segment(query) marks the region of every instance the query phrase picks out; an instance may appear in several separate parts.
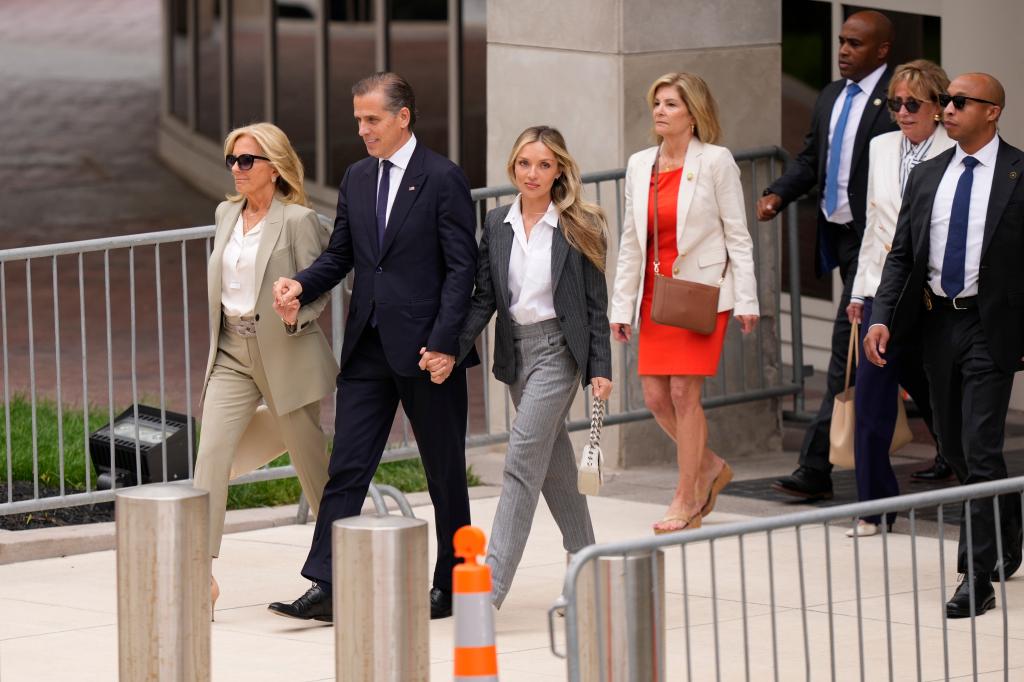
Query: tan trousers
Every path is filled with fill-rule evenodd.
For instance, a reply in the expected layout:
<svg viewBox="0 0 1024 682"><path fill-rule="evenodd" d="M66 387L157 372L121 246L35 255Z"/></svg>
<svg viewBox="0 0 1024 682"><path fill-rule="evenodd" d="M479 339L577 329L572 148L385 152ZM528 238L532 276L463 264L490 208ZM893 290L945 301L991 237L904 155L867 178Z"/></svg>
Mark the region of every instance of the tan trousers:
<svg viewBox="0 0 1024 682"><path fill-rule="evenodd" d="M222 538L229 480L261 466L285 450L289 452L304 493L314 514L318 511L322 493L328 479L325 438L320 425L320 404L312 403L284 415L276 415L255 336L244 338L223 328L219 335L218 350L205 396L202 418L202 427L194 478L194 486L210 493L210 554L218 557ZM276 432L271 438L254 437L256 430L267 434L266 423L275 422ZM262 397L270 409L257 411Z"/></svg>

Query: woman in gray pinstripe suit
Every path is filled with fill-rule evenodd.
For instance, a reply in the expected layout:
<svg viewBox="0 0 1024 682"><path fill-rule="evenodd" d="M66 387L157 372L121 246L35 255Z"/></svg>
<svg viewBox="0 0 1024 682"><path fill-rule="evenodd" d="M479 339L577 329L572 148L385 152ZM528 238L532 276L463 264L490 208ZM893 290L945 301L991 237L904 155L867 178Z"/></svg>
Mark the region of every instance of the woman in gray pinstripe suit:
<svg viewBox="0 0 1024 682"><path fill-rule="evenodd" d="M479 252L475 291L460 342L460 359L470 352L475 340L497 311L493 374L508 385L517 411L510 433L501 493L493 525L486 561L493 571L493 604L499 608L507 594L529 535L539 496L542 492L561 532L565 549L572 553L595 541L586 498L577 491L575 455L564 423L580 380L604 400L611 392L611 355L606 312L607 294L604 270L606 247L604 214L599 207L583 200L579 170L558 130L543 125L526 129L515 142L508 163L508 175L521 192L512 204L493 209L486 217ZM436 382L445 379L451 363L424 364Z"/></svg>

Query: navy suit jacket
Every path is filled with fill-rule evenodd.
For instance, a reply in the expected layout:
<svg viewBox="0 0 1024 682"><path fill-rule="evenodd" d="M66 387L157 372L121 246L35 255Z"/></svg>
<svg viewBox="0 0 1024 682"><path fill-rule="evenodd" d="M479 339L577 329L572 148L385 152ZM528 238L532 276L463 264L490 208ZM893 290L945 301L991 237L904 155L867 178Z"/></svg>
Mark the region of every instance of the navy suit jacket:
<svg viewBox="0 0 1024 682"><path fill-rule="evenodd" d="M803 150L793 158L783 174L770 185L767 190L782 197L784 207L816 186L824 193L829 142L829 131L832 111L836 101L845 91L847 79L840 79L827 85L816 100L810 129L805 138ZM892 72L891 67L886 67L866 105L854 139L847 192L855 230L862 236L866 218L866 199L870 140L878 135L899 129L888 113L886 105L888 87ZM821 234L827 221L817 206L818 232L815 266L819 277L826 272L822 250L826 247ZM837 261L836 254L831 252L829 260Z"/></svg>
<svg viewBox="0 0 1024 682"><path fill-rule="evenodd" d="M354 282L339 365L342 371L374 311L385 356L393 372L402 376L425 376L418 366L420 347L457 356L459 341L473 289L477 252L474 209L466 177L459 167L446 158L430 150L418 141L397 191L382 245L378 245L376 214L378 159L371 156L348 167L341 182L334 229L328 247L309 267L294 276L302 285L301 303L312 302L339 283L353 269ZM465 364L476 364L479 360L475 354Z"/></svg>
<svg viewBox="0 0 1024 682"><path fill-rule="evenodd" d="M1019 180L1024 168L1024 152L1000 140L986 215L979 272L977 303L982 327L993 360L1005 372L1021 370L1021 358L1024 353L1024 280L1019 275L1024 256L1024 184ZM924 304L923 292L927 284L932 211L938 187L955 152L954 147L914 167L907 182L891 251L886 259L880 284L874 300L871 324L886 324L892 336L891 346L895 346L918 327ZM926 342L943 343L943 339L926 339Z"/></svg>

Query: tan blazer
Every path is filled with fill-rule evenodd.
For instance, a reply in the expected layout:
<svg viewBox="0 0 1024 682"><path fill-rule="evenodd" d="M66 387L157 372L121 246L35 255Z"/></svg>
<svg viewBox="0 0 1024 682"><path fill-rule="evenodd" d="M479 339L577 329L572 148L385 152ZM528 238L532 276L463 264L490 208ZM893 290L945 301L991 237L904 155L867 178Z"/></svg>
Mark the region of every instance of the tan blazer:
<svg viewBox="0 0 1024 682"><path fill-rule="evenodd" d="M673 277L708 284L718 284L728 252L729 262L719 296L719 312L732 309L736 315L759 315L751 238L748 229L739 169L728 149L693 139L687 149L678 199L676 228L678 257L672 265L662 263L662 273L672 272ZM627 165L625 181L625 212L609 319L611 323L638 325L647 259L648 196L657 146L632 154ZM659 225L659 229L672 229L672 225Z"/></svg>
<svg viewBox="0 0 1024 682"><path fill-rule="evenodd" d="M316 319L329 301L329 294L325 294L314 302L300 308L298 321L299 331L290 336L273 308L272 285L280 277L290 277L311 264L326 246L330 236L330 229L322 225L313 210L296 204L285 204L275 197L267 214L256 257L257 280L260 284L254 312L256 319L256 338L271 394L270 401L277 414L285 414L319 400L334 390L338 367L330 347ZM221 303L222 255L244 203L224 201L216 209L216 231L207 274L209 310L210 348L203 387L203 398L213 369L222 322Z"/></svg>
<svg viewBox="0 0 1024 682"><path fill-rule="evenodd" d="M858 266L851 296L862 298L874 297L880 283L884 262L891 248L902 201L900 190L900 147L904 134L900 131L894 131L872 138L869 149L869 170L866 201L867 205L865 229L858 258ZM939 124L934 133L932 142L923 161L934 157L956 144L948 136L943 126Z"/></svg>

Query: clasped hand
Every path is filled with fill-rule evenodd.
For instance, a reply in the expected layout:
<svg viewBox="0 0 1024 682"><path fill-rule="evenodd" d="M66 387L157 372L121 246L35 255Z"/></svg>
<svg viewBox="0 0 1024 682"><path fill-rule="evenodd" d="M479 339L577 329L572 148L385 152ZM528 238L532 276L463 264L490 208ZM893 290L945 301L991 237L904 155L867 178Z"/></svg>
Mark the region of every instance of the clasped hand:
<svg viewBox="0 0 1024 682"><path fill-rule="evenodd" d="M301 304L299 298L302 292L302 286L298 281L280 276L273 285L273 292L274 298L273 307L275 311L286 324L295 325L297 321L298 313Z"/></svg>
<svg viewBox="0 0 1024 682"><path fill-rule="evenodd" d="M420 358L418 365L421 370L430 372L431 381L436 384L441 384L449 377L453 370L455 365L455 356L440 352L427 350L425 346L419 350Z"/></svg>

